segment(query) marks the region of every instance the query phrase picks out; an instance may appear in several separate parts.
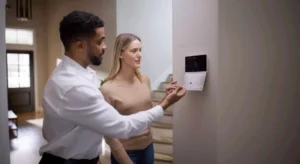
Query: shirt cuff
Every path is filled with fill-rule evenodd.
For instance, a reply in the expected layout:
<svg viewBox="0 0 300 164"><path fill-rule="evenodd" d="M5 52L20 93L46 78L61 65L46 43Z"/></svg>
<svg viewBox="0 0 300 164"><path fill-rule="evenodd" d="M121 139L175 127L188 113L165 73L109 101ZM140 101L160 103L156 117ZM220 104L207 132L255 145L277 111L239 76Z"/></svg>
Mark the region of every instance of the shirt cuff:
<svg viewBox="0 0 300 164"><path fill-rule="evenodd" d="M162 118L164 115L164 111L162 107L163 106L157 105L150 110L149 111L152 115L154 117L154 121L155 120Z"/></svg>

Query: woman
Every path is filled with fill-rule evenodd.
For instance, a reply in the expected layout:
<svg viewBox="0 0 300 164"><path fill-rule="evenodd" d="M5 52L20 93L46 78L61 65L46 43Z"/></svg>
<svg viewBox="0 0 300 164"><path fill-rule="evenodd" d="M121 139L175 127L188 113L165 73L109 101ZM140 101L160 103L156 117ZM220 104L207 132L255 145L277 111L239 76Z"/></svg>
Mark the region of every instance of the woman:
<svg viewBox="0 0 300 164"><path fill-rule="evenodd" d="M141 65L141 52L142 50L141 39L135 35L131 34L120 34L116 39L113 54L113 65L110 73L101 86L101 90L107 102L108 102L118 110L122 115L128 115L136 113L140 111L149 109L152 107L151 92L151 88L149 78L138 71ZM105 137L106 142L111 148L111 163L114 164L154 164L154 151L151 131L148 128L146 131L138 136L126 140L114 138ZM168 89L168 91L172 90L172 87Z"/></svg>

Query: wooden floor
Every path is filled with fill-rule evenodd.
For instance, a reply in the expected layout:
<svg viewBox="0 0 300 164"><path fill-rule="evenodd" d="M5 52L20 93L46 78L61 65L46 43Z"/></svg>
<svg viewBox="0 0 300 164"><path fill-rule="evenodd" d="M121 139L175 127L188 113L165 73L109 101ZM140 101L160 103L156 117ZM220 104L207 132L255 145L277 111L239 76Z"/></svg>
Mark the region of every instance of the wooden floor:
<svg viewBox="0 0 300 164"><path fill-rule="evenodd" d="M34 125L29 123L28 120L43 118L43 113L37 113L33 112L31 113L17 114L18 118L18 125L19 123L18 130L18 137L10 140L11 152L10 151L11 164L38 164L41 157L39 155L39 150L41 146L45 144L45 142L42 136L42 132L40 127ZM108 156L100 156L101 162L101 164L110 164L110 161Z"/></svg>
<svg viewBox="0 0 300 164"><path fill-rule="evenodd" d="M17 114L18 116L18 137L10 140L10 144L11 150L10 154L11 156L11 164L38 164L38 163L40 159L39 152L38 154L39 149L45 142L42 136L41 128L38 127L31 124L27 122L27 120L39 118L43 118L43 113L37 113L33 112L31 113Z"/></svg>

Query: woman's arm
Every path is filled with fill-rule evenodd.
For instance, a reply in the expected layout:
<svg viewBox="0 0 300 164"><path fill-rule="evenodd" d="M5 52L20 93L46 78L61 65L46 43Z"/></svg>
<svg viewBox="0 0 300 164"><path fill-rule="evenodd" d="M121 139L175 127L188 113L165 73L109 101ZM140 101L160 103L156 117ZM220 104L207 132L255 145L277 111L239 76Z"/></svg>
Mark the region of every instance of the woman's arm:
<svg viewBox="0 0 300 164"><path fill-rule="evenodd" d="M106 136L105 135L105 140L108 145L110 146L111 150L111 152L118 163L123 164L133 164L132 160L131 160L119 139Z"/></svg>
<svg viewBox="0 0 300 164"><path fill-rule="evenodd" d="M123 164L133 164L132 160L131 160L123 146L119 139L117 138L112 137L104 136L106 143L110 146L111 152L118 163ZM110 96L110 92L107 90L103 88L100 88L106 101L110 104L115 108L115 104L112 97Z"/></svg>

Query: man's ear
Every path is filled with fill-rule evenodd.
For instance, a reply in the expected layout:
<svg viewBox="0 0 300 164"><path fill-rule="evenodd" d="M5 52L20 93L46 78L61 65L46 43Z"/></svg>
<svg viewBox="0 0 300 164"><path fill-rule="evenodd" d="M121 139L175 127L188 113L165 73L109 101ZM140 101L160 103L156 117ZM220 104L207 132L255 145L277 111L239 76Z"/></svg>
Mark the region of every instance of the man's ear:
<svg viewBox="0 0 300 164"><path fill-rule="evenodd" d="M87 44L86 45L86 41L82 40L78 40L80 41L76 41L75 44L76 48L79 49L85 49Z"/></svg>

